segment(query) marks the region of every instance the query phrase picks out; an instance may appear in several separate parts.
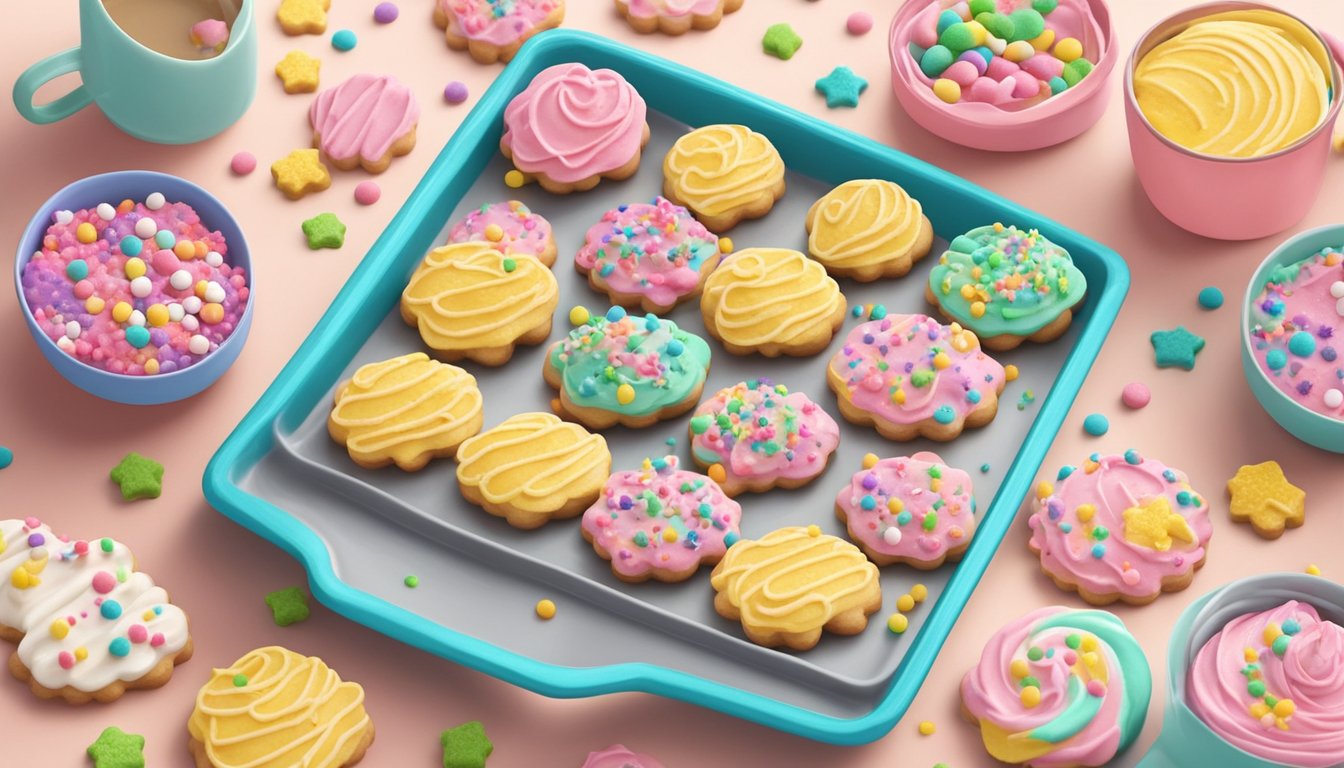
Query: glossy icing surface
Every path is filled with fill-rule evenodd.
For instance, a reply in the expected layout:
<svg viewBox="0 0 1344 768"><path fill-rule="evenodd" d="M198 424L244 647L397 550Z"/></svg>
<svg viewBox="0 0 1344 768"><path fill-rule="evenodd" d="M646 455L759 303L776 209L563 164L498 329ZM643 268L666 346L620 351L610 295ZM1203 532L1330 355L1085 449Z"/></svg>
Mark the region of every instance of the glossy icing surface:
<svg viewBox="0 0 1344 768"><path fill-rule="evenodd" d="M450 229L448 243L488 242L501 252L511 254L525 254L539 257L553 245L551 224L543 217L531 211L525 204L515 200L484 204L468 213Z"/></svg>
<svg viewBox="0 0 1344 768"><path fill-rule="evenodd" d="M524 510L552 509L570 499L580 498L592 491L591 479L596 471L605 475L610 466L611 456L604 437L590 433L580 425L563 421L553 414L536 412L517 414L463 443L457 452L459 481L476 487L483 498L494 504L508 504Z"/></svg>
<svg viewBox="0 0 1344 768"><path fill-rule="evenodd" d="M820 473L839 443L839 426L831 416L804 393L759 377L721 389L699 406L690 422L691 449L697 460L707 465L720 464L728 477L746 481L759 480L806 480Z"/></svg>
<svg viewBox="0 0 1344 768"><path fill-rule="evenodd" d="M664 170L668 187L676 199L697 212L713 216L720 215L752 203L767 195L773 196L772 190L784 180L785 166L777 150L765 136L741 125L719 124L701 127L679 138L664 159Z"/></svg>
<svg viewBox="0 0 1344 768"><path fill-rule="evenodd" d="M975 505L971 478L967 472L947 465L936 453L920 452L911 456L881 459L855 473L848 484L836 495L836 505L844 511L849 531L866 549L887 557L919 561L934 561L945 556L949 550L964 547L975 530Z"/></svg>
<svg viewBox="0 0 1344 768"><path fill-rule="evenodd" d="M563 7L563 0L437 0L439 10L446 16L450 31L468 39L505 47L514 43L533 32L541 22Z"/></svg>
<svg viewBox="0 0 1344 768"><path fill-rule="evenodd" d="M817 202L809 214L808 253L829 267L853 269L889 261L910 253L918 241L924 226L923 206L893 182L875 179L845 181Z"/></svg>
<svg viewBox="0 0 1344 768"><path fill-rule="evenodd" d="M313 130L320 140L320 148L328 157L340 159L358 157L367 162L375 162L387 156L396 142L416 128L420 114L419 106L411 90L395 78L385 75L357 74L338 85L322 91L311 105L309 115Z"/></svg>
<svg viewBox="0 0 1344 768"><path fill-rule="evenodd" d="M719 239L691 216L686 209L658 195L651 203L634 203L609 210L587 231L584 244L576 256L576 265L587 271L595 271L610 289L618 293L646 297L661 307L671 307L700 288L702 270L719 255Z"/></svg>
<svg viewBox="0 0 1344 768"><path fill-rule="evenodd" d="M708 308L719 336L730 343L743 347L795 343L815 335L820 327L829 326L836 313L844 311L845 299L834 279L827 275L823 266L795 250L779 248L748 248L736 252L724 259L705 283L701 309Z"/></svg>

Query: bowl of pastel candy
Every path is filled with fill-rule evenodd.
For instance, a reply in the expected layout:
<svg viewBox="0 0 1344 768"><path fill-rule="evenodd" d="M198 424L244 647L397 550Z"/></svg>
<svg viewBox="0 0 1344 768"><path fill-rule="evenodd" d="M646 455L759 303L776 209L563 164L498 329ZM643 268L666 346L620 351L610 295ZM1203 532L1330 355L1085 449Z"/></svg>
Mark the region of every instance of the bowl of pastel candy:
<svg viewBox="0 0 1344 768"><path fill-rule="evenodd" d="M15 263L15 285L28 328L43 355L64 378L87 392L112 401L131 404L158 404L189 398L213 384L236 359L248 335L252 314L252 273L248 247L237 222L220 201L200 187L176 176L146 171L123 171L83 178L55 193L34 215L22 236Z"/></svg>
<svg viewBox="0 0 1344 768"><path fill-rule="evenodd" d="M904 110L923 128L949 141L973 148L997 151L1027 151L1061 143L1080 135L1100 119L1109 98L1107 83L1119 57L1110 12L1104 0L908 0L894 16L889 34L893 89Z"/></svg>

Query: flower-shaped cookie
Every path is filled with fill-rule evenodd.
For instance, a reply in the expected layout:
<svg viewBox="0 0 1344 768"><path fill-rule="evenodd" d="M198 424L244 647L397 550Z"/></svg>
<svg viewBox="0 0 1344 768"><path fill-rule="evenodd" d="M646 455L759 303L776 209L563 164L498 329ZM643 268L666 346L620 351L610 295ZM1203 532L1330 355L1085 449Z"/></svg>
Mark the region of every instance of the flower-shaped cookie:
<svg viewBox="0 0 1344 768"><path fill-rule="evenodd" d="M1230 499L1229 511L1233 522L1249 522L1257 534L1267 539L1276 539L1287 529L1301 526L1305 519L1305 492L1287 480L1279 464L1272 460L1255 465L1242 466L1228 483Z"/></svg>

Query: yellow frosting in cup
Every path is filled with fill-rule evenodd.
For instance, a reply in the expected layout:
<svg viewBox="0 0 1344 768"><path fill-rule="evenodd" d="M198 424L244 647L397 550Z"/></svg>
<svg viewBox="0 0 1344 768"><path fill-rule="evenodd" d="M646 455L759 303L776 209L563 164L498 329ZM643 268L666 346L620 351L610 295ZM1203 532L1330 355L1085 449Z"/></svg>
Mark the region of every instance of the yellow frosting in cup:
<svg viewBox="0 0 1344 768"><path fill-rule="evenodd" d="M1263 10L1229 12L1201 18L1142 57L1133 74L1134 96L1145 117L1159 133L1181 146L1208 155L1238 158L1260 157L1287 148L1317 128L1329 110L1331 69L1328 51L1310 29L1286 14Z"/></svg>

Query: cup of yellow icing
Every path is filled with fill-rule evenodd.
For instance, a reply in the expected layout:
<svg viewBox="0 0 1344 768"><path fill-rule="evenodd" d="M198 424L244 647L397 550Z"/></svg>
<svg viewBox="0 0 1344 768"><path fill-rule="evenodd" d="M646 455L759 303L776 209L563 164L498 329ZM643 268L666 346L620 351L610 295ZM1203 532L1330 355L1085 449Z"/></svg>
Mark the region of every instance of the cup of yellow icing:
<svg viewBox="0 0 1344 768"><path fill-rule="evenodd" d="M1152 202L1164 216L1191 232L1220 239L1239 240L1263 237L1289 228L1306 214L1319 192L1330 147L1330 130L1340 109L1339 91L1344 44L1315 30L1301 19L1264 4L1251 2L1217 2L1185 10L1156 25L1137 43L1126 70L1126 105L1131 149L1139 179Z"/></svg>

